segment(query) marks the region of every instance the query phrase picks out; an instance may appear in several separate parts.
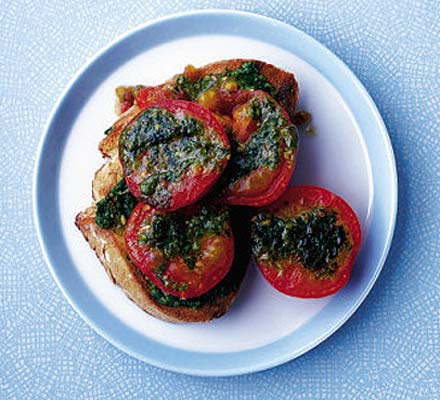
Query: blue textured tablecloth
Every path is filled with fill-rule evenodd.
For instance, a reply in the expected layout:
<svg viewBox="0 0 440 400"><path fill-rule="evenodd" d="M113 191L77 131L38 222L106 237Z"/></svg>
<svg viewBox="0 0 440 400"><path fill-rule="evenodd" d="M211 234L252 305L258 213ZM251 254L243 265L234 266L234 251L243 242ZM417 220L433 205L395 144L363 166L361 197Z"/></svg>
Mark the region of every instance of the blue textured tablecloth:
<svg viewBox="0 0 440 400"><path fill-rule="evenodd" d="M0 145L1 152L0 185L0 399L291 399L440 399L440 47L440 1L329 0L325 1L253 1L249 0L203 1L81 1L75 2L31 0L15 1L1 0L0 7ZM32 223L31 184L36 148L47 117L56 100L77 69L100 48L125 31L152 18L183 10L218 7L247 10L274 17L298 27L317 39L343 59L362 81L375 101L389 130L397 160L399 176L399 216L392 249L380 278L365 302L353 317L333 336L308 354L283 366L262 373L232 378L206 379L174 374L149 366L122 353L92 331L68 304L53 280L42 258Z"/></svg>

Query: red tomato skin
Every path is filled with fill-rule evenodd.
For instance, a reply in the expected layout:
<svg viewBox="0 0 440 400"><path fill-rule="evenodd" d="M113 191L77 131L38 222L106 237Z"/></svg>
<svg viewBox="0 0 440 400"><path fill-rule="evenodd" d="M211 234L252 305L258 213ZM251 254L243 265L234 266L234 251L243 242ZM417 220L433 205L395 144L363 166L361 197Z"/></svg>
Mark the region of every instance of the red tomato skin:
<svg viewBox="0 0 440 400"><path fill-rule="evenodd" d="M210 173L206 174L203 174L197 177L197 179L193 179L190 177L185 177L181 182L180 186L181 190L177 190L171 200L170 208L166 210L175 210L181 208L183 203L189 205L193 204L206 195L214 185L219 178L219 174L215 173Z"/></svg>
<svg viewBox="0 0 440 400"><path fill-rule="evenodd" d="M120 103L120 113L122 114L126 112L132 105L133 104L132 101L124 101Z"/></svg>
<svg viewBox="0 0 440 400"><path fill-rule="evenodd" d="M149 107L154 102L159 100L172 99L174 94L167 90L166 90L160 86L155 86L153 87L142 87L137 90L135 97L136 102L139 107L143 110Z"/></svg>
<svg viewBox="0 0 440 400"><path fill-rule="evenodd" d="M292 203L297 210L319 205L325 206L338 211L338 221L342 222L350 235L352 243L352 248L348 256L338 268L336 272L336 276L331 278L316 278L314 274L299 263L291 264L284 264L282 268L282 276L277 268L266 265L257 261L260 270L268 282L277 290L289 296L304 298L319 298L328 296L334 294L347 284L361 243L361 230L359 221L356 215L347 202L340 197L325 189L314 186L300 186L289 188L283 196L276 202L266 208L276 213L281 209L291 208ZM289 202L287 207L282 203Z"/></svg>
<svg viewBox="0 0 440 400"><path fill-rule="evenodd" d="M156 286L166 293L170 294L177 297L186 299L200 296L213 288L225 277L232 265L234 258L234 236L230 228L227 236L209 237L203 238L202 253L201 257L203 265L204 271L197 272L188 268L181 257L176 257L168 261L166 270L169 278L176 282L188 284L188 288L184 290L176 290L171 287L164 284L155 273L154 269L162 264L164 260L163 256L159 250L150 248L149 246L139 244L138 239L139 228L145 219L151 219L155 213L161 212L144 203L139 203L135 208L129 218L124 236L130 258L140 271ZM220 241L214 245L221 249L219 256L212 263L208 264L207 260L203 260L203 250L210 246L215 238ZM187 209L190 213L191 206Z"/></svg>
<svg viewBox="0 0 440 400"><path fill-rule="evenodd" d="M293 157L293 161L289 162L283 161L282 166L277 179L272 184L269 189L260 195L247 197L242 195L241 196L230 193L225 196L225 203L232 205L239 205L255 207L262 207L270 204L277 200L281 196L282 196L288 186L293 174L295 168L298 150L296 150Z"/></svg>
<svg viewBox="0 0 440 400"><path fill-rule="evenodd" d="M170 200L169 204L164 208L168 211L173 211L190 205L196 202L204 196L214 185L227 165L228 160L224 159L221 163L219 170L207 173L202 173L196 176L184 176ZM182 100L172 100L164 98L160 99L156 100L147 104L143 104L142 112L149 108L157 106L173 113L182 111L195 117L203 122L206 128L211 130L216 133L225 147L230 148L229 141L222 125L212 112L194 103ZM142 196L140 185L128 176L124 171L125 180L129 189L134 196L138 198ZM130 123L140 115L137 114ZM148 89L156 89L154 88L145 88Z"/></svg>

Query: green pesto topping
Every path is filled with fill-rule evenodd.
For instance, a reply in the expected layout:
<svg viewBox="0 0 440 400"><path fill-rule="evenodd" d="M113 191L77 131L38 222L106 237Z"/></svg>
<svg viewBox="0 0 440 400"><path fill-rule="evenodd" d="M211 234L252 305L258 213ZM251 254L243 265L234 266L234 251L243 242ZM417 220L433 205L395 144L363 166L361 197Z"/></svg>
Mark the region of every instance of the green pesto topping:
<svg viewBox="0 0 440 400"><path fill-rule="evenodd" d="M200 210L196 213L190 216L185 215L182 211L177 211L170 213L156 213L151 220L145 220L138 238L141 244L147 244L152 247L159 249L165 257L164 262L156 268L155 274L166 283L166 270L168 262L176 256L181 256L188 267L192 269L196 267L196 262L200 255L201 239L207 236L218 236L228 234L228 229L229 213L227 209L215 207L201 206ZM188 287L176 287L172 282L174 290L184 290Z"/></svg>
<svg viewBox="0 0 440 400"><path fill-rule="evenodd" d="M172 307L177 307L182 306L194 309L198 309L201 305L200 297L188 299L181 299L175 296L168 294L164 292L156 286L153 283L149 282L149 286L150 296L160 304L165 306Z"/></svg>
<svg viewBox="0 0 440 400"><path fill-rule="evenodd" d="M184 75L180 75L177 77L174 90L178 93L183 93L189 100L196 101L200 94L210 89L218 86L227 81L235 81L240 89L253 90L262 90L273 96L276 96L276 90L267 80L265 76L260 73L258 65L254 62L248 61L242 64L238 69L232 70L227 70L222 73L210 75L207 75L195 81L192 81Z"/></svg>
<svg viewBox="0 0 440 400"><path fill-rule="evenodd" d="M258 128L256 132L252 134L250 138L246 143L242 144L233 141L232 144L234 152L230 162L229 173L230 173L229 180L230 184L234 184L239 179L247 175L252 171L262 167L267 167L273 170L279 165L283 158L292 159L294 153L297 147L297 131L294 125L289 122L280 108L269 98L262 99L256 98L251 99L248 105L248 110L249 114L257 123Z"/></svg>
<svg viewBox="0 0 440 400"><path fill-rule="evenodd" d="M223 280L212 289L206 293L198 297L189 299L182 299L165 293L149 281L150 296L158 303L164 306L173 307L177 307L181 306L196 309L213 303L237 290L245 274L250 257L250 217L251 213L250 209L239 207L233 207L230 209L231 223L235 238L235 252L234 261L230 270Z"/></svg>
<svg viewBox="0 0 440 400"><path fill-rule="evenodd" d="M260 73L259 68L257 64L253 62L244 62L241 67L235 70L229 72L229 76L236 80L240 88L250 90L260 90L264 91L268 93L272 96L276 96L276 91L274 87L268 82L265 76Z"/></svg>
<svg viewBox="0 0 440 400"><path fill-rule="evenodd" d="M143 112L140 116L123 131L119 144L120 156L128 175L137 170L147 171L144 178L140 185L141 191L150 204L157 206L165 206L171 197L167 189L169 183L180 181L183 175L193 168L202 167L205 172L211 172L215 171L228 154L229 150L221 141L217 135L212 135L199 120L189 116L175 115L164 109L157 107L152 107Z"/></svg>
<svg viewBox="0 0 440 400"><path fill-rule="evenodd" d="M156 300L159 304L170 307L177 307L181 306L193 309L197 309L206 304L212 303L215 299L229 295L232 291L236 290L239 284L238 280L234 278L235 274L231 271L221 282L208 292L198 297L187 299L182 299L164 292L152 283L149 281L149 288L151 297Z"/></svg>
<svg viewBox="0 0 440 400"><path fill-rule="evenodd" d="M186 299L182 299L164 292L152 283L149 281L149 286L150 296L160 304L164 306L173 307L179 307L181 306L193 309L197 309L206 304L210 304L219 298L228 296L232 292L238 289L238 287L241 281L241 276L245 270L245 263L243 266L239 265L233 265L231 269L224 279L212 289L203 295L194 298Z"/></svg>
<svg viewBox="0 0 440 400"><path fill-rule="evenodd" d="M345 228L337 222L337 216L335 212L322 207L315 207L293 218L285 219L261 212L253 218L252 227L252 249L258 260L272 262L276 265L280 261L290 258L297 258L304 267L315 273L316 277L332 275L337 267L336 259L339 253L350 246Z"/></svg>
<svg viewBox="0 0 440 400"><path fill-rule="evenodd" d="M221 80L219 76L215 75L207 75L195 81L191 80L184 75L179 75L176 79L174 90L178 93L184 94L187 99L193 101L197 100L198 96L202 93L210 89L219 85Z"/></svg>
<svg viewBox="0 0 440 400"><path fill-rule="evenodd" d="M126 184L124 178L111 189L107 195L97 203L95 221L98 226L104 229L122 228L125 224L133 209L137 202L136 198L131 194Z"/></svg>

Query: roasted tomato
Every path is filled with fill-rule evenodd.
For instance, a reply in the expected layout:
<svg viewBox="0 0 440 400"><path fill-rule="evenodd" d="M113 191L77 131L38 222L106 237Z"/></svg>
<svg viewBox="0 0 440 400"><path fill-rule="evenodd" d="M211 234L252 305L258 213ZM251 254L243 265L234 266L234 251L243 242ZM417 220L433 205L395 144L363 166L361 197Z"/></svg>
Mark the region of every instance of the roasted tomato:
<svg viewBox="0 0 440 400"><path fill-rule="evenodd" d="M116 102L116 111L117 115L123 114L125 112L131 107L135 105L142 109L145 108L153 102L162 99L178 99L179 97L171 90L163 85L155 86L149 86L138 85L134 86L120 86L115 89L117 101Z"/></svg>
<svg viewBox="0 0 440 400"><path fill-rule="evenodd" d="M298 132L286 113L267 93L260 91L248 91L241 93L237 100L240 105L234 109L232 117L233 121L231 143L233 147L233 151L230 164L226 175L227 185L225 192L225 199L227 203L237 205L260 206L266 205L274 201L282 195L290 180L295 166L298 143Z"/></svg>
<svg viewBox="0 0 440 400"><path fill-rule="evenodd" d="M124 235L130 257L135 264L151 282L165 292L181 298L191 298L199 296L208 291L219 283L228 272L234 259L234 240L229 220L229 213L226 207L198 205L194 205L187 208L172 212L159 211L146 204L139 203L133 211L128 221Z"/></svg>
<svg viewBox="0 0 440 400"><path fill-rule="evenodd" d="M135 100L137 105L142 109L146 108L155 102L159 100L172 99L175 97L172 92L166 89L161 86L147 87L143 86L139 86L135 92Z"/></svg>
<svg viewBox="0 0 440 400"><path fill-rule="evenodd" d="M223 171L230 157L230 148L228 139L221 125L212 113L196 104L180 100L160 100L147 106L123 131L119 139L119 155L128 187L134 196L158 209L174 210L196 202L212 187Z"/></svg>
<svg viewBox="0 0 440 400"><path fill-rule="evenodd" d="M349 279L356 255L360 247L361 233L358 218L349 205L341 198L323 188L308 186L289 188L278 201L259 211L252 221L252 242L254 256L264 276L273 287L290 296L306 298L317 298L331 295L343 287Z"/></svg>

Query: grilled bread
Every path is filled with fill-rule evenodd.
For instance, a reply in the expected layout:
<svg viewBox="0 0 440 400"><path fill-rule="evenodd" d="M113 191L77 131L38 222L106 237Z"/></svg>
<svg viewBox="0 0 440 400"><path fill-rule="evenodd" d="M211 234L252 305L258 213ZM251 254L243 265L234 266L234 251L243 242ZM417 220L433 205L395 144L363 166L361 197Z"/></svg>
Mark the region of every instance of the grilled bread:
<svg viewBox="0 0 440 400"><path fill-rule="evenodd" d="M207 293L197 298L182 300L166 294L154 286L130 260L126 248L122 231L102 229L95 223L95 214L96 208L95 204L77 215L75 222L102 264L113 283L119 285L131 300L148 313L163 320L173 322L198 322L209 321L225 314L235 299L249 262L250 250L246 245L249 241L249 231L242 231L248 224L240 223L240 218L246 217L246 209L233 209L232 214L232 224L236 239L235 259L230 271L221 283ZM117 157L107 161L101 169L96 172L93 182L93 197L96 202L105 196L109 191L122 177L122 172Z"/></svg>
<svg viewBox="0 0 440 400"><path fill-rule="evenodd" d="M235 298L246 271L250 256L250 235L248 223L243 223L243 219L249 218L249 210L240 206L231 208L232 224L236 245L234 262L229 273L216 287L200 297L184 300L166 294L152 284L136 266L130 261L121 229L102 229L95 223L96 203L107 195L111 189L122 179L123 174L118 155L118 143L121 132L141 111L135 100L135 96L131 95L132 102L111 128L99 145L99 149L107 161L95 174L92 184L93 204L88 208L77 215L75 222L102 264L113 283L118 284L131 300L148 313L163 320L173 322L197 322L208 321L221 316L228 310ZM239 69L246 62L250 61L256 65L260 74L264 77L274 90L273 96L293 119L299 95L298 88L294 75L262 61L241 59L235 59L216 62L197 69L198 77L221 74ZM177 75L158 87L167 90L170 94L177 85L177 78L182 75Z"/></svg>

